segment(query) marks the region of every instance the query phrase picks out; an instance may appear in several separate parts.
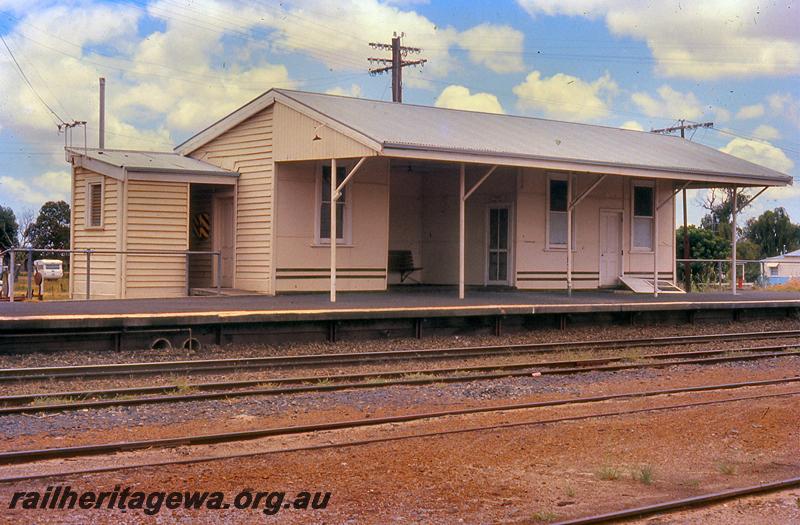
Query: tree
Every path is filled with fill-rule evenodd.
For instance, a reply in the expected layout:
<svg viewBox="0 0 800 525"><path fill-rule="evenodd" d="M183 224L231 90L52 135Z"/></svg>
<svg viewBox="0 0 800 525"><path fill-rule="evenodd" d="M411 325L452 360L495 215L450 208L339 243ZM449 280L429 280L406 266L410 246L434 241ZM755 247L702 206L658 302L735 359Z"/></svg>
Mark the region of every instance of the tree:
<svg viewBox="0 0 800 525"><path fill-rule="evenodd" d="M708 229L689 225L688 232L691 259L728 259L731 254L731 246L728 240ZM696 284L713 282L719 279L719 265L715 263L691 263L692 282ZM679 259L683 258L683 227L676 229L676 255ZM681 263L678 268L681 273L684 267Z"/></svg>
<svg viewBox="0 0 800 525"><path fill-rule="evenodd" d="M745 238L760 246L760 258L769 257L779 255L785 251L793 251L800 248L800 225L793 224L785 208L779 207L765 212L758 217L748 220L744 229Z"/></svg>
<svg viewBox="0 0 800 525"><path fill-rule="evenodd" d="M35 221L35 215L34 210L30 208L25 208L20 214L18 218L19 232L20 236L19 243L19 247L26 247L31 245L30 239L28 235L30 231L30 227Z"/></svg>
<svg viewBox="0 0 800 525"><path fill-rule="evenodd" d="M31 246L35 248L62 249L68 249L70 241L70 207L65 201L48 201L41 208L35 222L29 225L24 237L29 240Z"/></svg>
<svg viewBox="0 0 800 525"><path fill-rule="evenodd" d="M714 232L730 242L731 238L731 225L733 192L733 188L715 188L709 190L700 204L700 205L709 212L701 219L701 227ZM740 192L737 196L737 207L739 212L749 205L752 199L749 195Z"/></svg>
<svg viewBox="0 0 800 525"><path fill-rule="evenodd" d="M4 250L17 245L18 239L19 227L14 212L11 208L0 205L0 249Z"/></svg>

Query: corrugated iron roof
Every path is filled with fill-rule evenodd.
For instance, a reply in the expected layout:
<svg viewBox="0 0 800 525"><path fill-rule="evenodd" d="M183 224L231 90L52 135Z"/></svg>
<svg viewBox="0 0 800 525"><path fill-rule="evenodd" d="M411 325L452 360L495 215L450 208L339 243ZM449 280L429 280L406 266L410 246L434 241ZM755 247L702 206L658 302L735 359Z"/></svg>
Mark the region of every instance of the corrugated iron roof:
<svg viewBox="0 0 800 525"><path fill-rule="evenodd" d="M130 171L144 172L189 173L208 174L237 177L238 173L229 171L206 162L171 152L159 152L89 148L85 150L81 148L70 148L71 152Z"/></svg>
<svg viewBox="0 0 800 525"><path fill-rule="evenodd" d="M771 257L764 259L764 261L780 260L785 258L788 257L800 257L800 249L780 255Z"/></svg>
<svg viewBox="0 0 800 525"><path fill-rule="evenodd" d="M734 180L738 177L782 184L792 183L790 176L693 142L676 137L609 127L518 116L493 114L405 104L281 89L273 89L279 93L389 148L491 154L523 158L555 159L585 163L665 170L678 172L718 174Z"/></svg>

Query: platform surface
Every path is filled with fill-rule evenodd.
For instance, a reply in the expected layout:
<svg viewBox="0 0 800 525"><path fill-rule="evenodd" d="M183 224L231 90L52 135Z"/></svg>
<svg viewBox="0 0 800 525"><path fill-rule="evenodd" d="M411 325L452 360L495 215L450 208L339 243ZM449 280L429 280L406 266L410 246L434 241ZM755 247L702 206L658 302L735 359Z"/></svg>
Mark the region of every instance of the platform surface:
<svg viewBox="0 0 800 525"><path fill-rule="evenodd" d="M584 312L653 310L800 307L800 292L743 291L735 296L730 293L695 293L658 296L600 291L576 292L569 298L565 292L529 292L514 290L468 290L465 300L459 300L455 288L426 287L393 289L387 292L355 293L340 293L336 303L330 303L328 293L269 296L261 295L210 297L189 297L169 299L144 299L0 303L0 322L17 320L120 319L175 318L180 317L197 318L214 316L252 320L254 316L292 320L303 318L375 317L379 316L408 317L419 315L467 315L545 313L579 313Z"/></svg>

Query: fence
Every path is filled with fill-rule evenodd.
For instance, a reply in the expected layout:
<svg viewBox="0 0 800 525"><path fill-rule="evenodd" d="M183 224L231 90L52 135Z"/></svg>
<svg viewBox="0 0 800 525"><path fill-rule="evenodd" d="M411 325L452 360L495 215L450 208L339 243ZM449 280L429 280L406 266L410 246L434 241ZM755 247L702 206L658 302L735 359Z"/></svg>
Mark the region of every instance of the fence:
<svg viewBox="0 0 800 525"><path fill-rule="evenodd" d="M796 261L783 259L779 260L747 260L737 259L735 279L737 279L737 287L741 288L745 286L767 286L783 283L791 279L800 279L800 262L800 258ZM731 259L676 259L677 267L677 282L686 283L686 267L688 263L692 287L700 291L715 288L723 289L731 286ZM779 267L785 266L793 269L788 271ZM772 274L772 269L778 269L777 274Z"/></svg>
<svg viewBox="0 0 800 525"><path fill-rule="evenodd" d="M220 251L131 250L59 249L42 249L30 247L27 248L10 248L0 253L0 267L4 268L3 275L3 286L0 290L0 297L7 297L10 302L14 301L17 271L17 254L27 254L26 267L27 272L26 298L33 298L34 254L68 254L72 261L74 255L83 255L85 259L85 297L88 301L91 297L91 256L100 254L111 255L185 256L185 278L186 294L190 295L190 257L195 256L210 256L217 269L214 273L212 287L216 288L217 295L221 295L222 257ZM77 290L73 290L73 295L77 296ZM9 262L6 266L6 258Z"/></svg>

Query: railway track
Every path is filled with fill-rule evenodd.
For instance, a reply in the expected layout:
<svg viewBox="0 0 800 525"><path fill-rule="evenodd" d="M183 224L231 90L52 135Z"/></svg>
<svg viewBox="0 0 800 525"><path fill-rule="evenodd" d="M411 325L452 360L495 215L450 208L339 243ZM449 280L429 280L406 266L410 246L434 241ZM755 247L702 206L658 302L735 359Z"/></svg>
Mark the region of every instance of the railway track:
<svg viewBox="0 0 800 525"><path fill-rule="evenodd" d="M565 349L575 350L584 349L625 348L663 346L736 341L743 340L765 340L779 338L800 337L800 329L786 331L730 333L633 339L623 339L596 341L578 341L501 345L347 353L339 354L319 354L296 356L284 356L128 363L50 367L18 368L0 369L0 382L46 380L76 378L86 379L99 377L170 374L195 374L252 369L283 368L303 368L332 365L336 366L375 363L399 360L457 359L503 355L552 352Z"/></svg>
<svg viewBox="0 0 800 525"><path fill-rule="evenodd" d="M588 525L617 522L623 520L647 517L656 514L684 510L689 508L709 506L720 502L748 496L753 496L800 486L800 476L746 487L737 488L685 498L602 514L556 522L552 525Z"/></svg>
<svg viewBox="0 0 800 525"><path fill-rule="evenodd" d="M106 455L125 451L182 446L192 446L234 442L271 437L313 433L324 431L370 427L387 424L393 424L440 418L497 412L507 412L547 407L593 403L625 399L646 398L674 394L719 391L743 388L782 385L800 382L800 375L788 378L632 392L523 403L497 405L361 419L230 432L99 444L17 451L0 452L0 465L9 465L51 459L64 459L85 456ZM482 430L515 426L552 423L648 412L659 410L704 406L736 401L752 400L800 395L800 389L795 391L749 396L723 400L704 401L659 407L610 412L588 416L578 416L523 423L512 423L479 428ZM434 434L448 434L453 432L445 431Z"/></svg>
<svg viewBox="0 0 800 525"><path fill-rule="evenodd" d="M6 396L0 397L0 416L25 413L71 411L94 408L196 401L242 397L385 387L396 385L416 385L446 382L463 382L535 375L560 375L600 371L614 371L643 368L657 368L682 365L702 365L800 355L800 351L788 350L791 346L770 346L739 349L732 356L730 351L720 350L693 351L645 355L641 357L652 362L631 362L629 357L610 357L594 359L488 365L467 367L384 371L380 372L318 376L282 377L256 380L125 388L101 390L55 392ZM186 390L194 393L182 394Z"/></svg>

